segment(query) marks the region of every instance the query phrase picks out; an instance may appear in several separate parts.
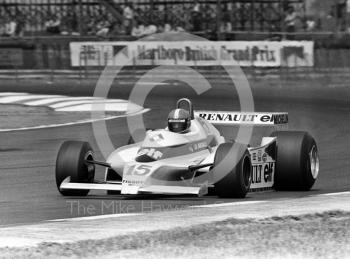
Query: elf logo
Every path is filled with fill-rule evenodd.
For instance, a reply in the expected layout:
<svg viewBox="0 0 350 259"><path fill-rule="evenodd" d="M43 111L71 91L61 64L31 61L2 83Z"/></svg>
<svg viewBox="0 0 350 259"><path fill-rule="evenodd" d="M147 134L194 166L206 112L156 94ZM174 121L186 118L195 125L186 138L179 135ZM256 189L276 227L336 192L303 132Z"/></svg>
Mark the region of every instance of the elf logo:
<svg viewBox="0 0 350 259"><path fill-rule="evenodd" d="M273 163L263 163L265 164L255 165L253 166L252 179L252 184L257 183L267 183L272 182L273 179L272 179L275 168L275 164Z"/></svg>

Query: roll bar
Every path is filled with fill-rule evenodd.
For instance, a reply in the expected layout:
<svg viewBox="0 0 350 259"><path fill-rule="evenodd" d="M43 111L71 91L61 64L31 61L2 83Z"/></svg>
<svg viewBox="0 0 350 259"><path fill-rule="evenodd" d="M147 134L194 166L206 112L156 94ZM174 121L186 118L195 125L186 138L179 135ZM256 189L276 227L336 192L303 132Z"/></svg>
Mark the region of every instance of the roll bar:
<svg viewBox="0 0 350 259"><path fill-rule="evenodd" d="M182 98L178 100L176 106L177 110L178 108L182 108L180 107L182 103L186 103L188 107L187 111L188 110L189 111L191 118L192 121L194 118L194 114L192 102L187 98Z"/></svg>

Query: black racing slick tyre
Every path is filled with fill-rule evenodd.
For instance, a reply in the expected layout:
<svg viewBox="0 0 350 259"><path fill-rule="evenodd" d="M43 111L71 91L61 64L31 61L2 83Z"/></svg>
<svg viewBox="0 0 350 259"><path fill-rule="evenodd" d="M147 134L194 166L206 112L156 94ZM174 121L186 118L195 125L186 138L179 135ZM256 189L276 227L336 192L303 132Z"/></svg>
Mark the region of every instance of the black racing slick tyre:
<svg viewBox="0 0 350 259"><path fill-rule="evenodd" d="M214 166L212 170L214 175L214 179L219 179L214 185L216 193L219 197L226 198L244 198L248 192L250 188L252 172L252 167L250 155L246 145L236 143L222 143L218 148L215 155L214 160Z"/></svg>
<svg viewBox="0 0 350 259"><path fill-rule="evenodd" d="M90 190L61 190L60 187L61 183L68 177L70 177L70 182L83 183L91 183L94 181L95 171L95 166L86 162L85 160L93 160L93 151L89 143L85 142L77 141L65 141L61 146L58 153L56 163L56 184L59 191L63 196L86 196Z"/></svg>
<svg viewBox="0 0 350 259"><path fill-rule="evenodd" d="M284 191L307 191L311 189L317 178L319 170L319 160L317 146L313 137L306 132L276 131L271 136L277 138L277 145L276 164L274 180L274 186L275 190Z"/></svg>

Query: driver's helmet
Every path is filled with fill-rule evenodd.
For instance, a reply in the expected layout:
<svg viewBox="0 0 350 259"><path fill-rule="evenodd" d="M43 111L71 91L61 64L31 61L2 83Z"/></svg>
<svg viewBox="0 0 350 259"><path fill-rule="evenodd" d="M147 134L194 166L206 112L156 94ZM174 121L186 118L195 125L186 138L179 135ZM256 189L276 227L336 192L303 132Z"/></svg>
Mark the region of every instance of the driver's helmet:
<svg viewBox="0 0 350 259"><path fill-rule="evenodd" d="M168 127L169 131L177 133L183 133L187 131L190 127L191 123L191 117L188 111L187 111L183 109L175 109L170 112L168 118Z"/></svg>

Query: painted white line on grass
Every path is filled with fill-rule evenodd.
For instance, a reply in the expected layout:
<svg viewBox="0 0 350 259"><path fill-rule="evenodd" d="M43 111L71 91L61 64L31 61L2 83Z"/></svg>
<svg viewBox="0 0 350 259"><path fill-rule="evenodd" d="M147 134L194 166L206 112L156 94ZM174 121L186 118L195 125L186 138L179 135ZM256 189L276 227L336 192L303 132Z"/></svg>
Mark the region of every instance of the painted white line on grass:
<svg viewBox="0 0 350 259"><path fill-rule="evenodd" d="M165 83L161 82L163 83L155 82L141 82L138 84L143 85L153 85L151 86L156 85L170 85L169 83ZM135 84L135 82L131 81L118 81L118 84Z"/></svg>
<svg viewBox="0 0 350 259"><path fill-rule="evenodd" d="M142 110L134 113L130 113L121 115L111 116L98 119L94 119L82 120L74 122L65 123L59 124L53 124L36 126L8 129L0 129L0 132L12 132L19 131L34 130L50 128L63 127L68 126L79 125L83 124L96 122L101 121L107 121L119 118L121 118L129 116L134 116L142 114L147 112L151 109L144 109Z"/></svg>
<svg viewBox="0 0 350 259"><path fill-rule="evenodd" d="M350 195L350 191L345 191L347 192L342 192L328 193L316 195L314 196L333 196L346 195Z"/></svg>
<svg viewBox="0 0 350 259"><path fill-rule="evenodd" d="M203 205L198 205L190 206L190 208L213 208L222 207L233 206L244 205L248 205L262 203L267 203L267 201L247 201L243 202L239 202L223 203L219 203Z"/></svg>
<svg viewBox="0 0 350 259"><path fill-rule="evenodd" d="M122 104L128 103L127 101L119 99L102 99L84 100L76 100L66 99L68 100L55 104L49 106L55 109L68 106L72 106L80 104L84 104L101 103L124 103Z"/></svg>
<svg viewBox="0 0 350 259"><path fill-rule="evenodd" d="M65 97L59 96L61 97L48 96L48 97L38 100L28 102L24 103L24 105L33 106L48 105L52 103L64 101L80 100L84 100L89 101L93 99L97 99L98 98L90 97Z"/></svg>
<svg viewBox="0 0 350 259"><path fill-rule="evenodd" d="M128 105L135 105L134 110L142 109L143 108L135 104L130 104L127 100L119 99L107 99L96 97L76 97L57 95L34 95L26 93L10 93L0 93L0 104L22 105L27 106L44 106L52 109L56 111L73 112L89 112L93 109L93 104L101 103L104 111L114 111L123 112L127 111Z"/></svg>
<svg viewBox="0 0 350 259"><path fill-rule="evenodd" d="M35 95L21 94L23 95L19 95L13 96L14 95L3 97L0 98L0 103L3 104L9 104L24 101L32 99L44 98L48 98L46 96L40 95Z"/></svg>
<svg viewBox="0 0 350 259"><path fill-rule="evenodd" d="M144 214L142 213L122 213L118 214L109 214L93 216L80 217L72 218L57 219L45 221L48 222L65 222L84 221L93 220L104 219L117 218L121 217L136 216Z"/></svg>
<svg viewBox="0 0 350 259"><path fill-rule="evenodd" d="M73 105L65 107L60 108L56 108L54 109L58 112L74 112L89 111L93 111L93 104L89 104ZM102 109L106 112L108 111L112 112L116 112L116 111L120 112L124 112L128 110L128 105L131 105L127 103L108 103L102 102L104 109Z"/></svg>
<svg viewBox="0 0 350 259"><path fill-rule="evenodd" d="M29 106L44 106L52 109L56 111L75 112L88 112L92 110L93 104L101 103L104 111L114 111L123 112L127 111L127 107L129 103L127 100L119 99L108 99L97 97L76 97L57 95L36 95L25 93L19 93L15 94L11 93L4 93L0 95L0 104L22 105ZM139 107L135 104L130 104L135 106L135 108L140 109L143 107Z"/></svg>

